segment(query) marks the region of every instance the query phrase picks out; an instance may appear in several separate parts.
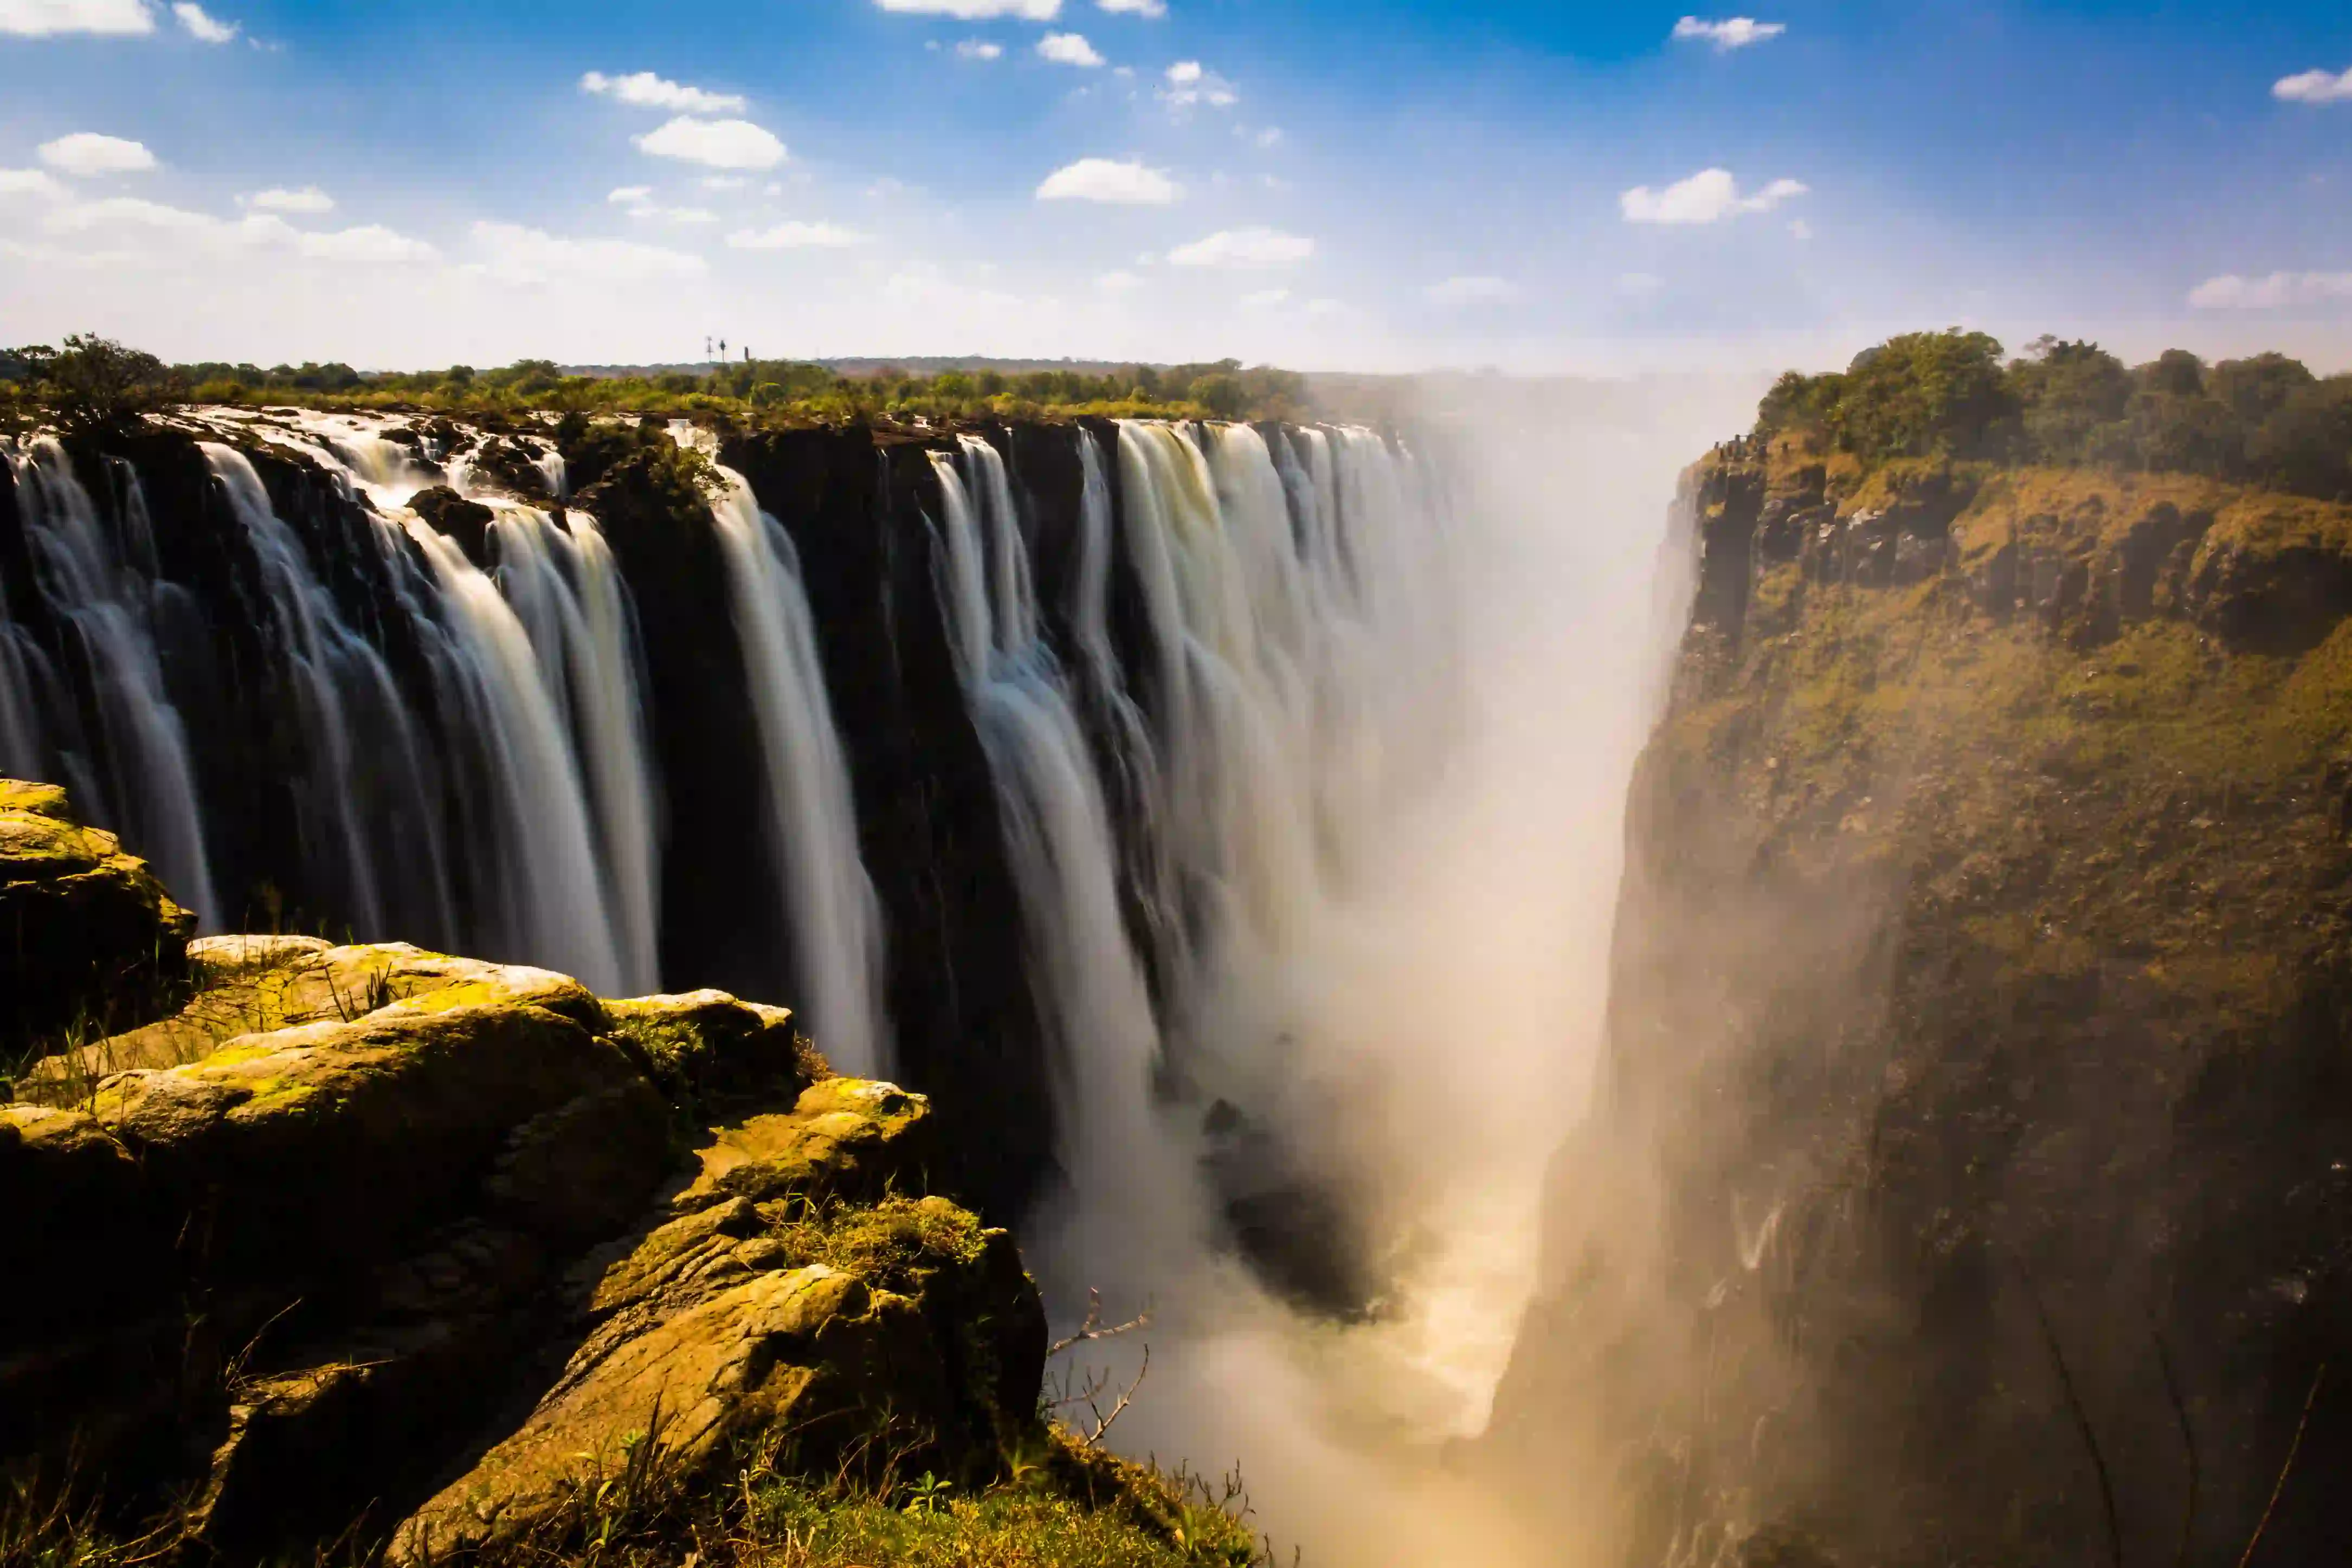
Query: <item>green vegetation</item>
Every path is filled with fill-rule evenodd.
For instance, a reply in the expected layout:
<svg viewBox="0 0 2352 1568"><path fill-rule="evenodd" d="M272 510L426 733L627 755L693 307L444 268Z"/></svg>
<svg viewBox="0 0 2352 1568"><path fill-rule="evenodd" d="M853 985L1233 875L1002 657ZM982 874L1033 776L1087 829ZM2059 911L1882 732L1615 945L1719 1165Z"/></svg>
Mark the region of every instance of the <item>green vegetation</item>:
<svg viewBox="0 0 2352 1568"><path fill-rule="evenodd" d="M1184 1470L1170 1475L1105 1454L1056 1427L1041 1452L1014 1460L1009 1479L968 1495L936 1476L861 1478L846 1472L824 1482L787 1477L755 1457L739 1469L732 1485L712 1495L688 1496L671 1485L643 1440L627 1446L616 1474L581 1493L580 1507L551 1531L467 1559L470 1568L671 1568L692 1563L713 1568L877 1568L885 1563L919 1568L1250 1568L1271 1561L1248 1524L1248 1503L1238 1475L1213 1481ZM0 1563L14 1568L133 1568L187 1552L173 1518L134 1538L111 1528L102 1510L69 1492L18 1479L0 1499ZM318 1564L365 1562L364 1552L349 1543L320 1553Z"/></svg>
<svg viewBox="0 0 2352 1568"><path fill-rule="evenodd" d="M1271 419L1305 417L1310 411L1304 378L1296 372L1226 361L1174 366L1137 365L1101 374L1058 369L1022 371L949 370L928 377L884 366L866 376L845 376L821 363L754 359L642 374L571 374L550 360L527 360L492 371L463 365L415 372L365 372L341 363L273 366L206 362L174 366L91 335L70 338L62 350L40 346L0 351L0 428L46 415L62 423L120 418L171 402L296 405L331 409L394 409L481 419L539 412L688 417L715 413L768 425L1088 415Z"/></svg>
<svg viewBox="0 0 2352 1568"><path fill-rule="evenodd" d="M1760 405L1754 438L1822 455L1848 455L1866 472L1897 460L1921 458L2193 475L2245 483L2324 499L2352 498L2352 374L2321 380L2298 361L2274 352L2211 365L2183 350L2168 350L2149 363L2132 368L2093 343L2042 339L2004 364L2002 345L1986 334L1955 329L1901 335L1864 352L1843 372L1783 374Z"/></svg>

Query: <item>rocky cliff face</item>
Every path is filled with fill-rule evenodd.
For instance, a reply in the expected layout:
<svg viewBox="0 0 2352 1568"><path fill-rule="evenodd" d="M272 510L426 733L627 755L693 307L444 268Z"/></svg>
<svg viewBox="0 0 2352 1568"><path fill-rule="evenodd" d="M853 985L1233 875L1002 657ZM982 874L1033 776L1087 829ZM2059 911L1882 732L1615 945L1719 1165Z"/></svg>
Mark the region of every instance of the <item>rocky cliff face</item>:
<svg viewBox="0 0 2352 1568"><path fill-rule="evenodd" d="M2278 1562L2336 1560L2352 1550L2338 1487L2352 1461L2352 509L2173 478L1898 465L1866 477L1799 455L1723 454L1691 471L1677 518L1701 565L1674 695L1633 789L1602 1103L1557 1167L1544 1283L1496 1409L1497 1450L1531 1458L1557 1503L1559 1465L1592 1477L1625 1562L1748 1546L1749 1562L1820 1546L1844 1562L2235 1560L2285 1473L2262 1549Z"/></svg>

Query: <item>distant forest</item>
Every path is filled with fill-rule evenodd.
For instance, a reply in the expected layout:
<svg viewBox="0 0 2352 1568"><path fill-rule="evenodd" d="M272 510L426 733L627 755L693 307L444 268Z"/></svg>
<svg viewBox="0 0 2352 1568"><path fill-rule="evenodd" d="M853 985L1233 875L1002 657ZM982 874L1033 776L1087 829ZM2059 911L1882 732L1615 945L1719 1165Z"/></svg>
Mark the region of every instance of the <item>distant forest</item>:
<svg viewBox="0 0 2352 1568"><path fill-rule="evenodd" d="M1175 366L1068 364L928 370L877 361L821 362L751 359L676 369L568 369L543 359L484 371L464 365L415 372L362 371L341 362L264 366L215 361L176 365L93 335L81 335L63 344L0 350L0 420L26 421L46 408L57 416L110 418L173 402L230 404L288 403L336 408L413 409L462 415L536 412L661 415L729 414L759 423L895 421L1097 413L1233 419L1307 417L1310 411L1302 375L1232 360Z"/></svg>
<svg viewBox="0 0 2352 1568"><path fill-rule="evenodd" d="M2194 474L2325 499L2352 500L2352 374L2320 378L2297 360L2274 352L2211 363L2177 349L2134 367L2093 343L2042 338L2014 360L1988 334L1957 329L1899 336L1859 354L1843 372L1784 374L1761 402L1752 439L1811 453L1850 455L1867 469L1902 459L1935 459Z"/></svg>

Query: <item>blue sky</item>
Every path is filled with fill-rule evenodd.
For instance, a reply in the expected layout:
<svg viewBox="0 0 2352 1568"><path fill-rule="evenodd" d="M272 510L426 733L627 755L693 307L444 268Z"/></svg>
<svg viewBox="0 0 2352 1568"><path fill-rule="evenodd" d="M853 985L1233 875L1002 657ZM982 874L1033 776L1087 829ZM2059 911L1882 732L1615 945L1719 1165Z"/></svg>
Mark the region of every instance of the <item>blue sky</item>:
<svg viewBox="0 0 2352 1568"><path fill-rule="evenodd" d="M92 327L180 357L343 358L362 364L690 359L712 335L773 355L973 353L1269 360L1311 367L1615 371L1832 362L1893 329L1966 321L2020 342L2042 330L2098 337L2136 354L2177 342L2216 354L2281 344L2326 365L2352 364L2352 8L2334 0L2273 5L1801 4L1692 16L1681 5L1312 0L785 0L690 6L0 0L0 339L32 341Z"/></svg>

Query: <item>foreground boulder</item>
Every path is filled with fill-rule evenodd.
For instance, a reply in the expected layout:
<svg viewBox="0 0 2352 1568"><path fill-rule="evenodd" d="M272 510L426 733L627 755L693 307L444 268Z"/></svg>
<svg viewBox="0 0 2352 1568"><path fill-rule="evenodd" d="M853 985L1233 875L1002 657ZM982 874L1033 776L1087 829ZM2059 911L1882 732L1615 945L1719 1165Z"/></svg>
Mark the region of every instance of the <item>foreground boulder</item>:
<svg viewBox="0 0 2352 1568"><path fill-rule="evenodd" d="M0 1293L0 1461L78 1457L120 1492L186 1499L186 1533L233 1553L297 1549L351 1529L435 1556L556 1531L628 1454L689 1480L754 1448L771 1462L834 1465L856 1451L920 1453L940 1473L983 1476L1034 1422L1045 1335L1036 1296L1008 1239L925 1188L937 1155L928 1103L888 1085L835 1079L781 1010L710 992L605 1003L566 977L383 945L342 948L303 938L233 938L194 945L199 991L179 1014L27 1074L28 1100L0 1107L0 1201L13 1216L11 1273L39 1287Z"/></svg>
<svg viewBox="0 0 2352 1568"><path fill-rule="evenodd" d="M0 779L0 1051L11 1055L33 1041L93 1022L119 1027L125 1014L148 1008L182 979L194 916L171 899L142 862L124 852L114 835L75 821L63 789Z"/></svg>

